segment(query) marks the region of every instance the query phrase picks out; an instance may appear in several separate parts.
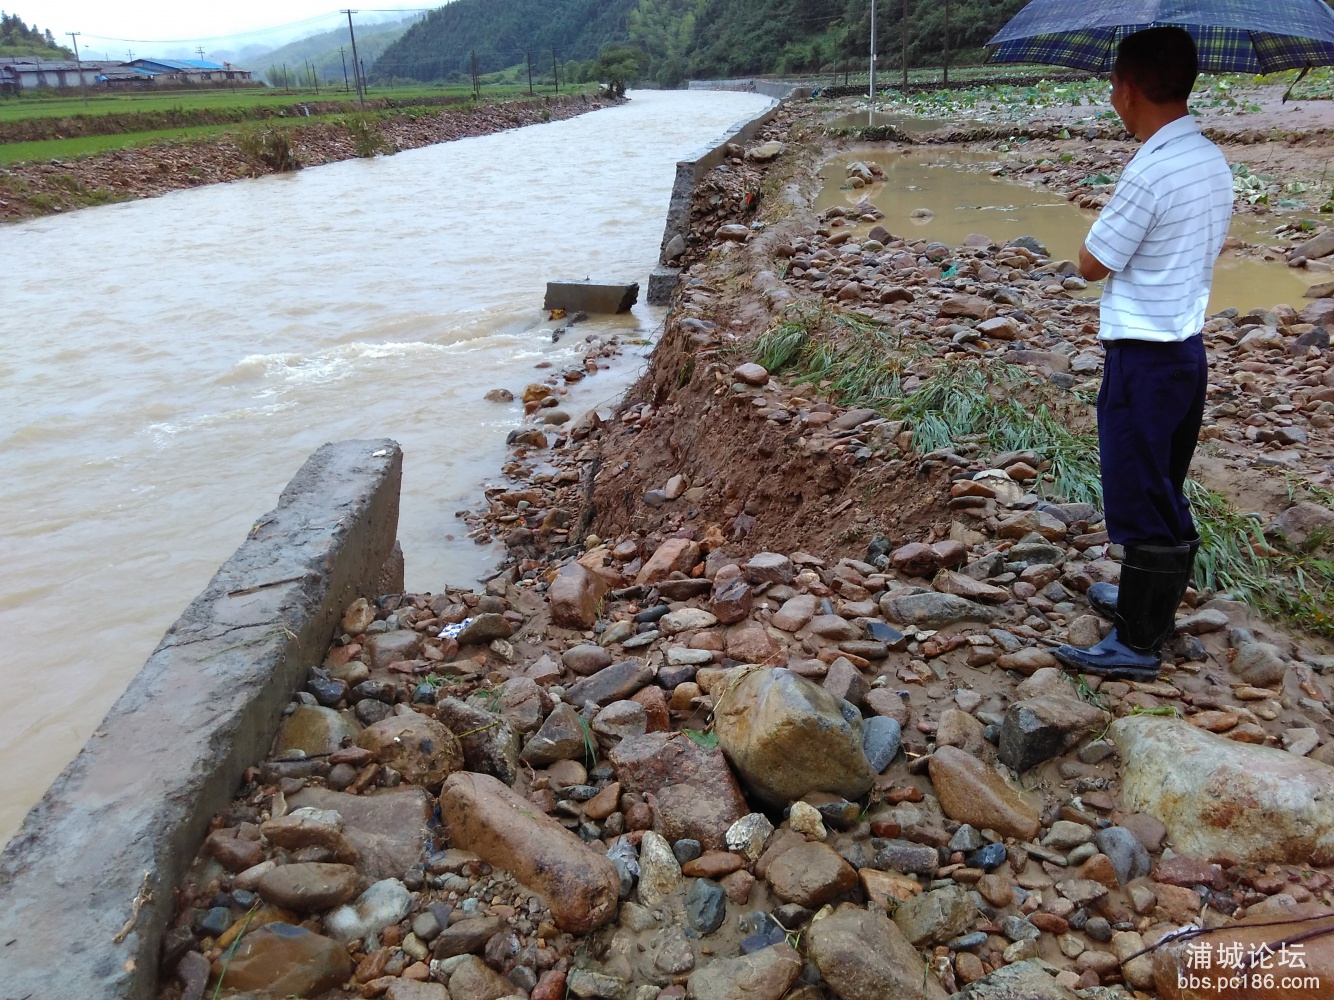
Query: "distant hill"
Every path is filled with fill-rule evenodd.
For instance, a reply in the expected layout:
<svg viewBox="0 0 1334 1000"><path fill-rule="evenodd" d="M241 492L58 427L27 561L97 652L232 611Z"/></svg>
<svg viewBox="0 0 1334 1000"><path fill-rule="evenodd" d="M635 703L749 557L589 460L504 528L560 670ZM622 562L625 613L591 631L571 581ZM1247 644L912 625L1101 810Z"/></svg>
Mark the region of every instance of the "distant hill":
<svg viewBox="0 0 1334 1000"><path fill-rule="evenodd" d="M294 80L304 74L307 61L311 64L320 80L341 84L344 78L343 61L339 48L343 48L349 75L352 70L352 50L347 26L345 22L341 27L294 41L276 49L249 54L244 65L263 77L271 84L277 82L273 77L280 74L284 64ZM372 65L391 44L401 36L419 18L415 16L389 23L356 26L356 42L358 55L369 73Z"/></svg>
<svg viewBox="0 0 1334 1000"><path fill-rule="evenodd" d="M582 61L584 73L606 45L630 43L645 54L643 79L674 87L686 79L765 73L823 73L852 62L864 63L869 53L870 0L458 0L431 12L385 49L371 72L372 78L396 77L430 81L468 72L472 50L483 74L521 65L531 49L536 69L549 67L553 47L562 65ZM951 0L949 40L952 55L979 59L983 43L1025 4L1025 0ZM909 0L908 7L908 58L910 66L937 65L944 45L944 3ZM900 63L904 4L894 0L879 4L878 26L881 69L893 71Z"/></svg>
<svg viewBox="0 0 1334 1000"><path fill-rule="evenodd" d="M432 81L470 70L470 54L475 50L480 73L494 72L523 63L531 50L536 68L549 66L553 47L560 62L595 59L605 45L629 40L627 19L638 0L457 0L429 13L383 52L370 72L372 80L393 77Z"/></svg>
<svg viewBox="0 0 1334 1000"><path fill-rule="evenodd" d="M0 57L29 56L37 56L52 59L74 58L73 51L58 44L50 29L43 31L34 24L29 28L19 16L0 12Z"/></svg>

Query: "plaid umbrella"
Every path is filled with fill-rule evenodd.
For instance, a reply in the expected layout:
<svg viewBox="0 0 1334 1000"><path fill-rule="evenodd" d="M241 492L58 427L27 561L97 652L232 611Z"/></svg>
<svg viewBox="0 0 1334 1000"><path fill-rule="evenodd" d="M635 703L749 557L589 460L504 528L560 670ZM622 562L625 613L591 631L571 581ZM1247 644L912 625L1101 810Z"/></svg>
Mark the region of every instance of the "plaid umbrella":
<svg viewBox="0 0 1334 1000"><path fill-rule="evenodd" d="M1316 65L1334 65L1334 11L1322 0L1032 0L987 43L991 61L1059 65L1105 73L1110 71L1120 39L1145 28L1172 25L1187 29L1197 44L1200 71L1264 73Z"/></svg>

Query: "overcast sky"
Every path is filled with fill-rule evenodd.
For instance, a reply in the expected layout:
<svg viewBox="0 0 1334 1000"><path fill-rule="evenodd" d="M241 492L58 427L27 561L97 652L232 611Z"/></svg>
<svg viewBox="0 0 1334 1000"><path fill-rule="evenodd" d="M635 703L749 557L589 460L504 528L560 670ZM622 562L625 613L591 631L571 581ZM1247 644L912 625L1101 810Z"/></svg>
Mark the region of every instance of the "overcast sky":
<svg viewBox="0 0 1334 1000"><path fill-rule="evenodd" d="M80 46L95 50L111 49L111 58L123 58L126 47L133 47L137 55L161 54L151 42L190 43L233 49L248 43L281 44L290 39L329 29L338 22L339 3L328 0L199 0L169 3L157 0L11 0L5 7L29 23L52 31L61 43L69 44L64 32L81 31ZM378 0L371 6L381 8L411 7L414 0ZM386 16L368 10L356 20L375 21ZM427 6L431 0L416 0L418 5Z"/></svg>

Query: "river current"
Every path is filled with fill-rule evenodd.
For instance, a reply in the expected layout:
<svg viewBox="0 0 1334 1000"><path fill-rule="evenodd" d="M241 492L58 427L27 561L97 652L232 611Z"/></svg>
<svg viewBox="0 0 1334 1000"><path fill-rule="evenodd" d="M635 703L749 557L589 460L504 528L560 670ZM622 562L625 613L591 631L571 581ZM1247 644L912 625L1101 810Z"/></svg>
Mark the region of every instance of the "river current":
<svg viewBox="0 0 1334 1000"><path fill-rule="evenodd" d="M640 281L642 293L658 252L675 164L765 109L769 100L745 93L636 91L629 103L574 119L272 177L203 188L4 227L0 233L5 272L0 289L0 629L9 638L0 666L0 845L83 743L171 624L312 451L325 441L389 435L405 447L400 529L410 590L472 584L498 556L469 542L454 514L476 500L505 459L504 436L521 419L521 407L483 401L492 387L515 390L576 359L587 332L650 338L663 313L641 303L628 316L595 318L554 345L540 309L545 281L562 278ZM567 407L576 413L617 396L640 360L635 353L576 387Z"/></svg>

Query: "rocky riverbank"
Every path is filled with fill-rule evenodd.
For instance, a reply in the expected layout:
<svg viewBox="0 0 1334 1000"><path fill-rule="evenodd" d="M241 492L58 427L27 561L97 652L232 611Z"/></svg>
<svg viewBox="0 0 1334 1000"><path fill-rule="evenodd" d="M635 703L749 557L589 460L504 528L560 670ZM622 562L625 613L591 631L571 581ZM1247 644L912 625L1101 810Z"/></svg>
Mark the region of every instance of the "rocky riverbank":
<svg viewBox="0 0 1334 1000"><path fill-rule="evenodd" d="M364 140L371 133L378 152L393 152L575 116L614 104L616 99L598 95L575 95L421 112L419 108L400 113L393 110L349 116L348 121L318 121L305 124L259 125L211 138L120 149L72 160L24 163L0 169L0 221L14 221L106 203L153 197L175 190L277 173L272 156L257 155L268 135L284 137L297 166L315 166L370 154Z"/></svg>
<svg viewBox="0 0 1334 1000"><path fill-rule="evenodd" d="M198 998L209 992L432 1000L941 998L1324 997L1334 988L1334 722L1331 715L1329 554L1334 373L1327 343L1333 297L1211 317L1206 329L1213 373L1195 497L1206 544L1158 682L1124 683L1062 674L1049 649L1058 642L1093 643L1108 629L1082 595L1119 572L1097 505L1090 407L1100 368L1096 307L1070 265L1030 238L999 246L980 232L957 247L880 230L873 203L817 217L809 208L826 145L800 109L788 108L699 188L691 237L673 251L687 269L648 372L623 402L571 421L559 408L567 371L528 386L506 487L491 491L477 528L504 540L510 559L486 586L357 602L290 709L272 752L217 821L179 899L164 957L163 998ZM1325 260L1334 237L1295 228L1290 260Z"/></svg>

